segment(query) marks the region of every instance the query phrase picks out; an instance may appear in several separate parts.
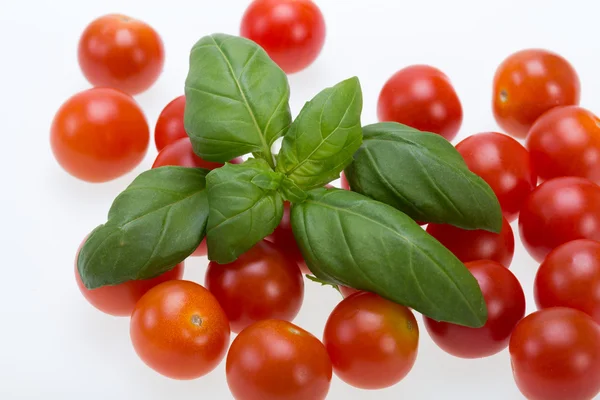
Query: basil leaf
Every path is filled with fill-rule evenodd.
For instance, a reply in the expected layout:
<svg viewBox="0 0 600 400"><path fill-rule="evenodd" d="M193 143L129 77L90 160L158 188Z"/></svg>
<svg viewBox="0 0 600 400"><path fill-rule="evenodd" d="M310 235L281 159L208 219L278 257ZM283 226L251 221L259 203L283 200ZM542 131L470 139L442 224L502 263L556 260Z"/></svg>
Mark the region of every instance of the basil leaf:
<svg viewBox="0 0 600 400"><path fill-rule="evenodd" d="M360 146L362 138L362 131L360 121L362 106L362 94L358 78L351 78L321 92L304 106L297 118L292 124L282 143L282 147L277 158L277 171L283 173L297 184L301 189L308 189L320 187L339 177L340 173L352 160L352 155Z"/></svg>
<svg viewBox="0 0 600 400"><path fill-rule="evenodd" d="M283 199L279 192L262 188L253 183L254 178L271 170L267 162L261 159L251 159L242 164L227 164L223 167L212 171L207 175L208 194L210 209L207 232L208 256L210 260L223 264L235 261L239 255L247 251L261 240L273 232L281 220L283 213Z"/></svg>
<svg viewBox="0 0 600 400"><path fill-rule="evenodd" d="M478 283L464 265L447 249L429 235L409 217L394 208L356 193L339 189L317 189L308 193L309 197L305 202L292 205L291 219L294 235L308 266L315 276L323 281L347 286L376 293L390 300L410 307L436 320L474 327L483 327L487 318L487 309Z"/></svg>
<svg viewBox="0 0 600 400"><path fill-rule="evenodd" d="M154 169L142 173L115 199L109 212L107 223L96 228L86 241L79 254L78 261L78 269L83 282L87 288L92 289L107 285L115 285L131 280L153 278L171 269L194 251L203 239L208 217L208 200L205 188L205 177L208 171L203 169L168 166Z"/></svg>
<svg viewBox="0 0 600 400"><path fill-rule="evenodd" d="M286 75L256 43L244 38L222 34L216 34L200 39L191 50L189 71L185 85L186 105L184 117L185 128L191 140L195 153L207 161L226 162L236 157L250 153L258 153L274 167L271 149L272 143L286 132L291 122L291 114L288 103L290 91Z"/></svg>
<svg viewBox="0 0 600 400"><path fill-rule="evenodd" d="M250 181L255 185L263 189L268 190L276 190L280 187L283 177L284 176L273 171L269 169L269 170L261 173L256 176Z"/></svg>
<svg viewBox="0 0 600 400"><path fill-rule="evenodd" d="M487 183L469 170L461 156L449 142L439 135L420 131L401 124L388 122L370 125L363 128L364 139L361 148L354 154L354 162L344 170L352 190L397 208L417 221L450 224L465 229L482 229L497 233L502 229L502 212L497 198Z"/></svg>

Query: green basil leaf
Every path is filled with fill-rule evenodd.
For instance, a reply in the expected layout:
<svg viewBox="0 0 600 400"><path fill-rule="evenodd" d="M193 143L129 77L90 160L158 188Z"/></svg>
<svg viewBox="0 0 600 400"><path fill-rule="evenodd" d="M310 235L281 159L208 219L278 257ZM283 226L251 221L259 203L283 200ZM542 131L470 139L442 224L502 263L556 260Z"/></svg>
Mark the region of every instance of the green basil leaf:
<svg viewBox="0 0 600 400"><path fill-rule="evenodd" d="M256 175L251 181L253 184L263 189L268 190L276 190L279 188L284 176L271 170L269 170Z"/></svg>
<svg viewBox="0 0 600 400"><path fill-rule="evenodd" d="M197 155L208 161L225 162L242 155L250 153L260 154L274 167L271 148L274 141L286 132L291 122L291 114L288 103L290 91L286 75L256 43L244 38L222 34L215 34L200 39L191 50L189 71L185 85L186 105L184 119L186 129Z"/></svg>
<svg viewBox="0 0 600 400"><path fill-rule="evenodd" d="M273 232L278 225L283 215L283 200L281 195L278 191L263 189L252 182L254 178L266 172L271 171L266 161L261 159L251 159L242 164L227 164L223 167L210 172L207 177L208 194L210 209L207 233L208 256L210 260L223 264L235 261L237 257L247 251L261 240Z"/></svg>
<svg viewBox="0 0 600 400"><path fill-rule="evenodd" d="M502 212L497 198L487 183L469 170L461 156L449 142L439 135L419 131L410 127L396 123L387 122L370 125L363 128L364 139L361 148L355 153L353 163L344 170L352 190L397 208L417 221L450 224L465 229L482 229L497 233L502 229Z"/></svg>
<svg viewBox="0 0 600 400"><path fill-rule="evenodd" d="M282 143L282 147L277 158L277 171L283 173L296 183L301 189L308 189L320 187L339 177L340 173L352 160L352 155L360 146L362 139L362 131L360 121L362 106L362 94L358 78L351 78L321 92L304 106L297 118L292 124Z"/></svg>
<svg viewBox="0 0 600 400"><path fill-rule="evenodd" d="M96 228L90 235L79 253L78 262L78 269L83 282L87 288L92 289L107 285L115 285L131 280L153 278L171 269L188 256L198 247L204 236L208 217L208 199L205 187L205 176L209 171L202 169L169 166L154 169L144 172L135 179L114 201L109 212L107 223Z"/></svg>
<svg viewBox="0 0 600 400"><path fill-rule="evenodd" d="M295 203L304 201L307 197L306 192L301 189L290 179L286 177L282 181L280 188L280 190L285 200Z"/></svg>
<svg viewBox="0 0 600 400"><path fill-rule="evenodd" d="M315 276L323 281L376 293L390 300L410 307L436 320L474 327L483 327L487 318L487 309L478 283L464 265L447 249L427 233L409 217L394 208L354 192L338 189L317 189L308 193L308 199L302 203L292 205L291 220L294 235L308 266Z"/></svg>

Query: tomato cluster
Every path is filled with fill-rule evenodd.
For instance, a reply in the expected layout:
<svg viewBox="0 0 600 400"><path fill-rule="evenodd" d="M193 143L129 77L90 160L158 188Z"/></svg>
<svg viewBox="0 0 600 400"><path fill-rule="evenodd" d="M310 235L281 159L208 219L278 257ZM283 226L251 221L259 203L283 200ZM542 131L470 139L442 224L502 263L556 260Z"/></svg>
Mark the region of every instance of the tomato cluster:
<svg viewBox="0 0 600 400"><path fill-rule="evenodd" d="M455 145L470 170L486 181L498 199L504 216L500 234L431 223L424 229L463 262L479 284L488 309L488 322L479 329L424 318L424 327L440 349L460 358L484 358L509 348L516 385L529 400L589 400L600 392L600 186L600 119L579 105L580 83L575 69L561 56L538 48L517 52L502 62L493 79L492 112L500 128L508 134L489 132L474 134ZM344 298L330 314L321 340L291 322L301 308L304 295L303 273L311 273L297 245L290 222L290 204L285 204L282 222L273 233L229 265L208 264L204 286L183 279L183 263L153 279L129 281L119 285L87 290L75 269L77 285L86 299L99 310L115 316L130 316L130 334L134 349L147 366L173 379L194 379L209 373L226 357L226 380L235 399L325 399L334 373L347 384L364 389L379 389L395 385L410 372L418 354L419 326L411 309L370 293L340 285ZM94 87L74 95L60 107L51 126L51 147L58 162L69 174L91 183L115 179L136 167L146 154L150 138L148 122L132 96L146 90L158 79L165 59L161 38L151 26L123 15L107 15L92 22L81 35L78 54L82 72ZM287 74L305 69L318 57L325 40L325 19L312 0L253 0L242 19L240 34L258 43ZM438 134L451 141L459 133L463 117L462 105L449 77L433 66L415 65L399 70L383 85L376 108L380 121L393 121ZM184 125L185 96L181 96L168 103L155 123L154 138L158 154L151 168L169 166L214 169L223 165L201 159L195 152ZM540 311L525 317L525 294L516 276L510 271L516 241L510 223L518 219L520 238L530 255L541 264L535 282L535 300ZM207 250L204 240L193 255L205 257ZM352 190L342 173L341 187ZM230 332L239 333L230 345Z"/></svg>

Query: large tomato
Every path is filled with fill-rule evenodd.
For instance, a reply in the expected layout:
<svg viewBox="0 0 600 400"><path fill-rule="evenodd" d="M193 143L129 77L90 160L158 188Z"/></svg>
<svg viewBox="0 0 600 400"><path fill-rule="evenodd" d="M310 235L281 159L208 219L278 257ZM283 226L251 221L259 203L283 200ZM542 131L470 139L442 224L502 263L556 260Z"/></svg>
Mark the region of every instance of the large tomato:
<svg viewBox="0 0 600 400"><path fill-rule="evenodd" d="M600 120L592 112L577 106L555 107L542 115L535 123L530 130L527 139L527 147L530 151L533 163L541 178L545 180L565 176L577 176L587 178L600 184Z"/></svg>
<svg viewBox="0 0 600 400"><path fill-rule="evenodd" d="M581 311L565 308L549 308L529 315L516 326L511 337L509 347L514 377L518 387L526 398L530 400L592 400L600 391L600 326L589 316Z"/></svg>
<svg viewBox="0 0 600 400"><path fill-rule="evenodd" d="M156 31L150 26L143 22L124 15L112 14L103 16L91 22L86 28L80 38L78 50L78 60L83 73L90 83L95 86L112 87L133 95L145 91L156 81L162 71L164 62L164 50L162 40Z"/></svg>
<svg viewBox="0 0 600 400"><path fill-rule="evenodd" d="M234 340L227 356L226 369L227 382L233 396L237 400L322 400L326 398L332 377L332 365L326 350L321 342L311 334L287 321L275 320L264 320L256 323L243 330Z"/></svg>
<svg viewBox="0 0 600 400"><path fill-rule="evenodd" d="M324 44L326 29L324 18L318 6L312 0L254 0L249 5L242 19L240 31L240 35L258 43L279 66L287 73L293 73L308 67L318 56Z"/></svg>
<svg viewBox="0 0 600 400"><path fill-rule="evenodd" d="M184 116L186 101L186 97L182 95L169 102L161 112L156 122L154 136L156 148L159 152L168 145L182 138L188 137L184 127Z"/></svg>
<svg viewBox="0 0 600 400"><path fill-rule="evenodd" d="M502 62L496 71L494 78L492 99L494 116L502 130L516 137L525 137L533 124L543 113L554 107L564 105L575 105L579 103L580 93L580 82L576 72L569 62L559 55L545 50L537 49L529 49L517 52L511 55Z"/></svg>
<svg viewBox="0 0 600 400"><path fill-rule="evenodd" d="M453 139L457 134L462 122L463 115L461 103L448 77L441 71L433 67L425 65L413 65L396 72L385 84L380 93L378 101L378 117L380 121L395 121L423 131L437 133L449 140Z"/></svg>
<svg viewBox="0 0 600 400"><path fill-rule="evenodd" d="M463 262L477 261L486 259L495 261L509 268L514 255L514 235L511 226L504 217L500 233L498 234L483 230L468 230L445 224L429 224L426 229L428 233L438 240L442 244L452 252L457 258Z"/></svg>
<svg viewBox="0 0 600 400"><path fill-rule="evenodd" d="M556 247L572 240L585 238L595 240L600 240L600 187L587 179L575 177L564 177L550 180L537 187L526 200L521 210L519 220L520 236L525 247L533 258L540 262Z"/></svg>
<svg viewBox="0 0 600 400"><path fill-rule="evenodd" d="M68 173L80 179L90 182L105 182L121 176L130 171L142 161L147 151L149 140L149 128L143 112L132 97L115 89L103 88L93 88L74 95L63 104L55 115L51 129L51 147L57 161Z"/></svg>
<svg viewBox="0 0 600 400"><path fill-rule="evenodd" d="M233 262L225 265L210 262L206 274L205 284L221 304L229 319L232 331L239 332L256 321L268 319L277 319L291 321L297 314L302 304L304 293L304 281L298 265L282 250L270 242L263 240Z"/></svg>
<svg viewBox="0 0 600 400"><path fill-rule="evenodd" d="M528 195L537 186L537 174L533 167L529 152L518 142L509 136L493 132L475 134L458 143L456 148L463 157L470 170L485 180L490 186L498 198L505 218L510 222L516 219L523 203Z"/></svg>
<svg viewBox="0 0 600 400"><path fill-rule="evenodd" d="M507 268L496 262L488 260L482 260L464 264L478 281L488 308L488 318L486 324L480 328L472 328L444 322L435 321L429 318L424 319L427 330L436 344L445 351L455 356L463 358L478 358L490 356L499 352L508 346L511 333L518 322L524 317L526 308L524 292L518 280Z"/></svg>
<svg viewBox="0 0 600 400"><path fill-rule="evenodd" d="M600 242L586 239L579 239L561 245L554 249L545 259L538 270L535 281L535 299L539 309L561 306L577 309L587 313L600 325Z"/></svg>
<svg viewBox="0 0 600 400"><path fill-rule="evenodd" d="M138 302L131 316L130 335L134 349L143 361L150 367L161 374L174 379L195 379L208 373L216 367L225 355L230 339L230 328L226 315L213 295L206 289L195 283L187 281L170 281L161 284L148 291Z"/></svg>
<svg viewBox="0 0 600 400"><path fill-rule="evenodd" d="M415 317L408 308L384 299L374 293L360 292L348 297L338 304L331 314L326 324L324 334L324 344L331 358L336 375L351 386L367 389L379 389L391 386L403 379L411 370L416 359L419 339L419 330Z"/></svg>

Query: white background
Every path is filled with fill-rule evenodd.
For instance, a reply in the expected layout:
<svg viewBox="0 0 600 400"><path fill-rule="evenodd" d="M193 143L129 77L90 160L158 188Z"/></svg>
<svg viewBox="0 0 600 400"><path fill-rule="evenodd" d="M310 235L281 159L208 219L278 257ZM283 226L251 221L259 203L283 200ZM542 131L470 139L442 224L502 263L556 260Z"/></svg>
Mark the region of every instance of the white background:
<svg viewBox="0 0 600 400"><path fill-rule="evenodd" d="M88 305L77 290L73 274L73 260L77 246L90 229L103 222L112 200L138 173L150 167L156 153L152 142L146 160L131 174L110 183L97 185L81 182L64 173L54 161L49 145L49 128L54 112L67 97L89 86L79 71L76 55L78 37L88 22L105 13L120 12L146 21L156 28L164 40L167 56L164 72L153 88L138 98L152 128L163 105L183 92L189 48L203 35L218 32L237 34L240 19L248 1L54 0L0 0L0 164L0 211L1 280L0 295L0 399L142 399L146 400L229 399L223 364L208 376L188 383L166 379L151 371L136 356L129 342L128 320L106 316ZM376 98L385 80L398 69L414 63L428 63L444 70L453 82L465 109L459 139L477 132L498 129L491 114L491 82L496 67L508 54L527 47L544 47L562 54L576 67L582 82L582 105L600 113L600 59L597 49L599 1L529 0L471 1L319 0L328 28L326 44L319 59L308 69L290 77L292 112L297 113L302 104L321 89L353 75L359 75L364 92L363 123L376 122ZM329 399L470 399L505 400L522 398L513 382L507 351L488 359L469 361L452 358L435 347L422 327L419 357L411 374L396 387L376 392L356 390L334 378ZM326 317L340 299L336 292L307 281L304 306L295 322L321 338ZM528 311L533 311L532 286L536 265L518 243L512 270L519 277L527 294ZM185 277L202 283L207 259L197 259L187 262Z"/></svg>

